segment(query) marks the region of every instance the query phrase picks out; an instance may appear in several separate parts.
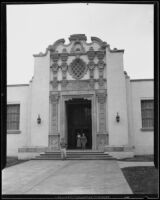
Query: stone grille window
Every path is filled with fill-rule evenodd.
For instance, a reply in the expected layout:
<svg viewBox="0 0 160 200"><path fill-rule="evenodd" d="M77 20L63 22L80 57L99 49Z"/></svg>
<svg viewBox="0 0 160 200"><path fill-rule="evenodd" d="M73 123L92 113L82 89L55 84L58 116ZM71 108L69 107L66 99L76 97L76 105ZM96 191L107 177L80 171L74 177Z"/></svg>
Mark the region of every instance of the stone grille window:
<svg viewBox="0 0 160 200"><path fill-rule="evenodd" d="M77 79L79 79L83 77L87 69L85 62L79 58L77 58L71 63L70 68L70 72L73 77Z"/></svg>
<svg viewBox="0 0 160 200"><path fill-rule="evenodd" d="M141 102L141 106L142 122L142 128L146 129L150 129L150 128L152 129L154 125L154 107L153 100L142 100Z"/></svg>
<svg viewBox="0 0 160 200"><path fill-rule="evenodd" d="M7 105L7 130L19 130L19 126L20 110L20 105L18 104L14 104L10 105Z"/></svg>

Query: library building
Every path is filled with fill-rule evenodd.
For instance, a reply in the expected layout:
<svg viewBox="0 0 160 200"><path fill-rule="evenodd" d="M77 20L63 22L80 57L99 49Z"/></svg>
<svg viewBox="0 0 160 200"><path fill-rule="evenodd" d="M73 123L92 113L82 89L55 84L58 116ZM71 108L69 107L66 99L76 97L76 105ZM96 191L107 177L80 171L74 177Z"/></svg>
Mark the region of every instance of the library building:
<svg viewBox="0 0 160 200"><path fill-rule="evenodd" d="M87 139L84 151L89 152L101 152L106 153L116 158L132 157L135 155L153 154L154 148L154 108L153 79L131 79L124 69L123 58L124 50L115 48L111 49L109 44L97 37L91 37L91 42L87 42L87 38L85 34L74 34L69 37L69 42L67 45L64 39L60 39L49 45L43 53L34 54L34 73L32 78L28 84L8 85L7 88L7 156L18 156L19 159L28 159L35 158L41 154L48 152L60 152L60 141L63 137L67 145L67 151L72 152L81 151L81 147L77 145L77 136L84 134Z"/></svg>

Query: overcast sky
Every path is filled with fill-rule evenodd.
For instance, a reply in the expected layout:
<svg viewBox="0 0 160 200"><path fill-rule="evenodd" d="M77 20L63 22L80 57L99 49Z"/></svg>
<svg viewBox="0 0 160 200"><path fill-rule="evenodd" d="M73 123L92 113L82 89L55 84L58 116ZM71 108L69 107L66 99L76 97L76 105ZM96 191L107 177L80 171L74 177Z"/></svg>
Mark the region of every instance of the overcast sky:
<svg viewBox="0 0 160 200"><path fill-rule="evenodd" d="M137 4L130 5L124 4L91 4L79 3L77 4L60 4L26 5L8 5L7 8L7 84L18 84L29 83L33 75L34 69L34 61L33 54L45 51L48 45L52 44L57 40L63 38L65 39L66 43L69 43L68 37L72 34L76 34L78 33L87 35L87 42L91 42L90 37L93 36L98 37L109 44L113 48L124 49L124 70L127 72L131 79L153 78L153 5Z"/></svg>

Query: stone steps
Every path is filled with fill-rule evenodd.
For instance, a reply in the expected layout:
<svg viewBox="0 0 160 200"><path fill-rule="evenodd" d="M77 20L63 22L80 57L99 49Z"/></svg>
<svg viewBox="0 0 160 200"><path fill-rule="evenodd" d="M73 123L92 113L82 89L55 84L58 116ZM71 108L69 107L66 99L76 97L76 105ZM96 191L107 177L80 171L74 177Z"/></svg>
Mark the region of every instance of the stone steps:
<svg viewBox="0 0 160 200"><path fill-rule="evenodd" d="M102 152L90 151L67 151L67 160L113 160L115 159L111 156L107 154ZM36 160L60 160L61 158L61 156L60 151L52 152L51 151L49 152L41 153L40 155L35 157L35 158L32 159Z"/></svg>

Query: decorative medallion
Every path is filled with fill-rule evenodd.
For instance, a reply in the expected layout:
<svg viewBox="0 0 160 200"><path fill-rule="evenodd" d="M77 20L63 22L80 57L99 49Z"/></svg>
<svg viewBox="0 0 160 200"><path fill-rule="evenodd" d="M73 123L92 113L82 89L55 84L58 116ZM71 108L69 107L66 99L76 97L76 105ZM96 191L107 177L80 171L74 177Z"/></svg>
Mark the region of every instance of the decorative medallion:
<svg viewBox="0 0 160 200"><path fill-rule="evenodd" d="M81 59L79 58L77 58L73 60L69 66L69 72L73 78L77 79L81 79L85 74L87 71L87 66L85 62Z"/></svg>

